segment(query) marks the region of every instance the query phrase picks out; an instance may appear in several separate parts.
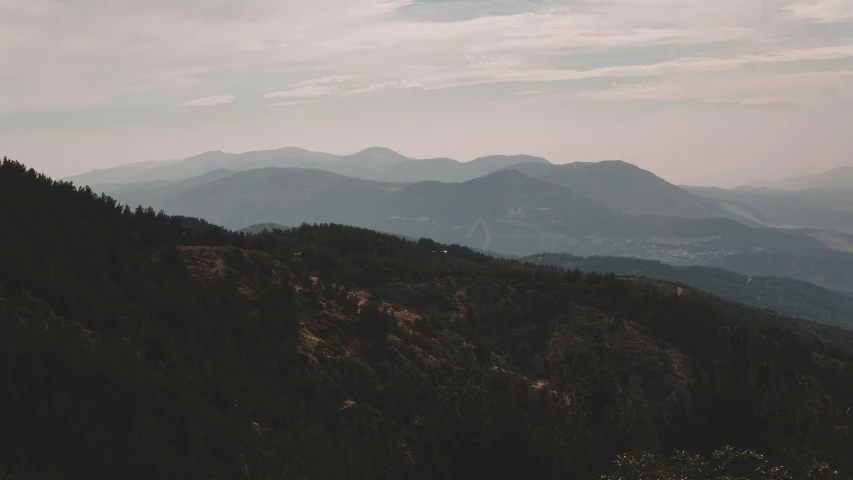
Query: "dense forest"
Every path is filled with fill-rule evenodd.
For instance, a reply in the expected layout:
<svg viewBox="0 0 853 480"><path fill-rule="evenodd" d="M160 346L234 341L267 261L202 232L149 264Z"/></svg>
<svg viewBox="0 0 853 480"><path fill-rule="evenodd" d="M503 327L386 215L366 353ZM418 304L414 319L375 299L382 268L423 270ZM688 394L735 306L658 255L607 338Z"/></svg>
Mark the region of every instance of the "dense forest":
<svg viewBox="0 0 853 480"><path fill-rule="evenodd" d="M281 478L308 479L411 478L640 479L653 478L848 478L853 469L853 333L711 298L682 296L650 283L495 258L459 246L409 240L356 228L325 224L257 234L235 233L199 220L121 205L111 198L45 176L7 159L0 169L0 433L0 479L121 478Z"/></svg>

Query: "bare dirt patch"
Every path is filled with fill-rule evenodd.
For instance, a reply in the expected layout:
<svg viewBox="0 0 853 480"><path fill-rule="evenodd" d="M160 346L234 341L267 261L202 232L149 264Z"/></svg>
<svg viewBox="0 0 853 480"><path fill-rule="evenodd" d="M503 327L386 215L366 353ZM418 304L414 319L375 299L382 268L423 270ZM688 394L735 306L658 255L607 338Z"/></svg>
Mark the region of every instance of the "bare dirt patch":
<svg viewBox="0 0 853 480"><path fill-rule="evenodd" d="M223 246L210 247L206 246L179 246L178 251L190 275L200 281L209 283L222 281L229 277L233 278L237 284L237 289L241 295L255 299L265 289L272 285L278 285L286 277L294 279L288 268L281 264L268 254L263 252Z"/></svg>

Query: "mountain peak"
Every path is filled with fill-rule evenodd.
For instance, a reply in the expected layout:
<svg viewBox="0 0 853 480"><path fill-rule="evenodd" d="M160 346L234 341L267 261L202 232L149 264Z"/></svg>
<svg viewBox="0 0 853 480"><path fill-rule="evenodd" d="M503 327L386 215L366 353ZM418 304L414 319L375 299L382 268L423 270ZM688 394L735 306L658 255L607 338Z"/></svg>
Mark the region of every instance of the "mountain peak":
<svg viewBox="0 0 853 480"><path fill-rule="evenodd" d="M221 150L209 150L211 151L206 151L194 156L186 157L186 159L197 158L203 158L213 156L223 155L227 153Z"/></svg>
<svg viewBox="0 0 853 480"><path fill-rule="evenodd" d="M385 147L374 146L363 149L354 155L363 156L367 156L383 158L404 160L408 158L401 154L395 151Z"/></svg>
<svg viewBox="0 0 853 480"><path fill-rule="evenodd" d="M492 155L479 157L471 161L470 163L492 163L506 166L524 163L530 163L551 164L551 162L544 158L525 154L516 154L514 155Z"/></svg>
<svg viewBox="0 0 853 480"><path fill-rule="evenodd" d="M369 169L380 170L412 160L407 157L393 150L383 147L374 146L362 150L356 153L345 156L341 158L343 164L364 169Z"/></svg>
<svg viewBox="0 0 853 480"><path fill-rule="evenodd" d="M512 168L506 168L488 174L462 183L468 185L502 185L504 188L524 186L543 185L551 187L556 187L556 185L549 184L541 180L534 179L526 175L520 171Z"/></svg>
<svg viewBox="0 0 853 480"><path fill-rule="evenodd" d="M635 169L640 169L640 167L628 162L621 160L615 159L617 160L606 160L599 162L600 164L613 166L624 167L629 167Z"/></svg>

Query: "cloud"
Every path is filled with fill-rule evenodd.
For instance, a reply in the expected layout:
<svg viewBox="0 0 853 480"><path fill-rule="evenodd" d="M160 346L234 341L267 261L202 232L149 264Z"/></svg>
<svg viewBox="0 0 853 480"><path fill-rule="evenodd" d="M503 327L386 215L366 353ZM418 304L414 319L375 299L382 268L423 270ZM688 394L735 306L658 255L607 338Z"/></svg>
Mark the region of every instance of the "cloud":
<svg viewBox="0 0 853 480"><path fill-rule="evenodd" d="M262 98L290 98L294 97L309 98L328 96L339 92L338 84L358 78L358 77L350 75L329 75L327 76L304 80L299 82L288 89L264 94Z"/></svg>
<svg viewBox="0 0 853 480"><path fill-rule="evenodd" d="M271 0L169 2L165 0L80 0L73 2L0 0L0 28L5 33L0 48L0 108L7 112L83 107L137 98L136 92L188 92L202 87L270 98L316 98L344 94L356 95L402 88L436 89L488 83L562 81L613 76L652 76L684 71L717 71L755 64L776 65L797 60L767 58L771 47L797 53L820 44L843 50L853 44L853 32L825 38L804 35L799 21L832 22L849 17L849 0L802 1L780 0L601 0L589 1L561 0L434 2L406 0L313 0L309 2L282 2ZM225 83L217 79L227 76L238 79ZM314 77L294 84L293 77Z"/></svg>
<svg viewBox="0 0 853 480"><path fill-rule="evenodd" d="M289 102L283 102L275 103L268 106L272 107L288 107L311 103L307 101L291 101Z"/></svg>
<svg viewBox="0 0 853 480"><path fill-rule="evenodd" d="M0 46L0 72L12 72L23 79L12 83L0 73L0 95L9 95L6 111L18 111L81 107L111 101L130 92L168 90L174 91L204 84L213 88L208 78L221 72L236 72L300 64L313 67L330 53L321 45L326 40L370 24L401 4L384 0L316 0L304 5L270 0L169 2L162 0L139 2L132 0L82 0L71 2L48 0L0 0L0 30L4 33Z"/></svg>
<svg viewBox="0 0 853 480"><path fill-rule="evenodd" d="M357 76L349 75L328 75L322 77L304 80L299 82L298 86L302 86L325 85L339 83L351 80L357 79Z"/></svg>
<svg viewBox="0 0 853 480"><path fill-rule="evenodd" d="M485 68L454 68L440 67L429 70L423 69L415 76L394 82L376 83L367 91L374 91L381 88L418 88L426 90L433 90L470 85L513 82L551 82L624 77L651 77L687 73L707 73L733 70L752 65L810 62L853 58L853 45L820 47L779 51L762 54L747 54L734 57L712 58L684 58L648 64L606 66L587 70L561 69L541 69L519 66L515 68L505 68L501 65L487 64Z"/></svg>
<svg viewBox="0 0 853 480"><path fill-rule="evenodd" d="M519 95L531 95L543 93L543 91L541 90L528 90L530 91L524 91L516 93Z"/></svg>
<svg viewBox="0 0 853 480"><path fill-rule="evenodd" d="M583 91L572 95L578 98L602 101L668 101L751 105L774 104L813 107L853 103L853 71L814 72L794 73L780 75L760 75L749 77L722 72L710 74L682 74L658 81L618 86L609 90Z"/></svg>
<svg viewBox="0 0 853 480"><path fill-rule="evenodd" d="M330 95L336 92L335 87L320 85L308 85L280 91L270 92L263 95L264 98L276 98L299 97L318 97Z"/></svg>
<svg viewBox="0 0 853 480"><path fill-rule="evenodd" d="M180 107L189 107L212 106L232 103L236 98L232 95L217 95L186 101L176 106Z"/></svg>
<svg viewBox="0 0 853 480"><path fill-rule="evenodd" d="M727 103L731 104L748 105L795 105L798 103L790 99L782 97L765 97L757 96L755 97L751 97L734 99L716 98L705 99L698 101L701 103L719 103L723 104Z"/></svg>
<svg viewBox="0 0 853 480"><path fill-rule="evenodd" d="M348 95L357 95L375 92L387 89L401 88L405 88L405 83L400 81L390 81L386 82L377 82L364 85L359 84L353 85L350 89L343 92Z"/></svg>
<svg viewBox="0 0 853 480"><path fill-rule="evenodd" d="M760 54L747 54L731 57L684 58L647 64L615 65L584 70L568 69L541 69L526 63L516 55L488 56L467 55L457 65L423 66L397 72L404 78L361 84L364 75L343 75L325 76L301 81L287 89L264 94L263 98L313 98L337 95L359 95L389 89L415 88L425 90L436 90L464 86L512 82L535 83L585 80L600 78L637 77L654 77L686 73L705 73L734 70L753 65L813 62L853 58L853 44L774 51ZM522 94L541 93L540 89L519 93Z"/></svg>
<svg viewBox="0 0 853 480"><path fill-rule="evenodd" d="M819 0L812 2L801 2L793 3L784 7L784 11L791 15L795 19L810 21L816 23L833 23L853 21L853 1L847 0Z"/></svg>

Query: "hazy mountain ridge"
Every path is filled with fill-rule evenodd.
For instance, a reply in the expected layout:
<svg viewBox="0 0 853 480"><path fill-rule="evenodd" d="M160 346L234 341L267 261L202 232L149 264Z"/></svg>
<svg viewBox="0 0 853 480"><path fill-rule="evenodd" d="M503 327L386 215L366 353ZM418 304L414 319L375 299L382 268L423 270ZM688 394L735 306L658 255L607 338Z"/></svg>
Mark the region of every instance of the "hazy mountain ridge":
<svg viewBox="0 0 853 480"><path fill-rule="evenodd" d="M348 177L327 171L298 168L266 168L241 172L209 183L174 192L172 196L162 199L158 206L170 212L184 212L207 219L213 218L232 229L238 229L251 224L271 222L287 225L298 225L304 222L332 222L345 223L358 222L362 216L359 212L378 204L387 190L401 186Z"/></svg>
<svg viewBox="0 0 853 480"><path fill-rule="evenodd" d="M744 210L743 215L750 216L767 225L788 228L810 228L836 230L853 232L853 189L843 190L825 190L819 189L797 190L785 190L765 188L743 187L732 189L726 189L711 187L683 187L694 194L716 201L722 205L729 204L735 205Z"/></svg>
<svg viewBox="0 0 853 480"><path fill-rule="evenodd" d="M311 166L246 170L232 173L222 169L180 181L96 187L130 204L152 205L172 213L199 216L234 229L269 222L295 226L305 222L330 222L359 226L410 237L427 237L507 254L524 255L542 251L591 255L635 256L680 265L718 266L751 275L783 275L835 289L853 291L853 278L843 272L853 266L853 239L826 229L853 229L853 198L840 191L785 192L763 188L718 189L674 186L650 172L620 161L555 165L542 158L526 156L491 156L464 163L448 159L413 160L389 149L375 147L342 157L291 148L233 156L214 152L206 156L217 160L227 156L232 167L237 157L251 160L241 166L288 162ZM382 175L406 179L422 177L460 180L475 176L462 182L385 182ZM756 227L784 227L801 225L813 227L802 231ZM203 156L182 163L198 166L209 164ZM522 172L518 177L494 175L503 171ZM306 163L306 155L316 159Z"/></svg>
<svg viewBox="0 0 853 480"><path fill-rule="evenodd" d="M822 173L788 178L772 182L765 183L764 186L777 189L792 190L822 189L827 190L848 190L853 189L853 167L843 166Z"/></svg>
<svg viewBox="0 0 853 480"><path fill-rule="evenodd" d="M121 168L99 171L68 178L76 183L105 189L105 184L112 184L112 191L117 191L115 184L132 183L149 180L179 180L195 175L201 176L219 168L241 171L264 168L312 168L369 180L408 183L425 181L464 182L508 168L516 169L531 177L562 185L602 205L633 215L664 215L694 218L732 218L745 223L755 223L749 218L727 210L713 201L696 196L658 177L652 173L621 161L608 161L596 163L583 162L555 165L543 158L529 155L491 155L464 162L447 158L425 159L412 159L384 147L371 147L352 155L338 156L289 147L277 150L229 154L221 152L209 152L177 162L170 162L160 168L148 165L142 174L136 171L126 172ZM106 180L112 173L114 178Z"/></svg>
<svg viewBox="0 0 853 480"><path fill-rule="evenodd" d="M692 218L732 218L747 224L750 220L727 211L715 202L695 195L662 179L651 172L622 161L603 161L594 163L590 162L579 162L557 165L524 164L511 167L520 171L529 176L562 185L598 203L632 215L659 215Z"/></svg>
<svg viewBox="0 0 853 480"><path fill-rule="evenodd" d="M161 180L176 181L204 175L216 169L229 169L233 171L242 171L266 168L288 168L292 167L321 169L344 175L373 180L408 182L429 181L459 182L469 180L517 163L530 162L549 162L543 158L526 155L497 155L481 157L465 163L446 158L430 159L412 159L385 147L370 147L350 155L337 155L311 151L294 147L286 147L276 150L255 151L235 154L218 151L210 151L183 159L160 162L145 162L98 170L66 178L76 184L98 185L103 184L126 184Z"/></svg>
<svg viewBox="0 0 853 480"><path fill-rule="evenodd" d="M728 218L696 219L656 215L632 216L599 204L557 183L531 178L514 169L506 169L462 183L420 182L411 184L370 181L319 170L270 168L240 172L200 185L178 186L170 193L159 188L147 197L155 208L176 214L200 217L235 230L250 225L271 222L287 225L321 222L343 223L416 238L425 237L513 255L527 255L542 251L586 255L634 256L681 265L719 266L754 275L784 275L836 289L853 290L853 278L842 271L853 264L852 254L830 251L826 243L806 232L749 227ZM117 190L113 193L120 201L134 203L142 197ZM808 269L802 265L818 251L823 259Z"/></svg>
<svg viewBox="0 0 853 480"><path fill-rule="evenodd" d="M396 165L379 175L377 179L406 182L430 181L453 182L463 182L489 174L499 169L525 163L550 164L547 159L526 155L491 155L493 156L482 157L466 162L461 162L447 158L435 159L413 160Z"/></svg>
<svg viewBox="0 0 853 480"><path fill-rule="evenodd" d="M147 162L143 165L137 164L97 170L66 178L66 180L82 185L105 184L127 184L148 181L160 180L177 181L204 175L216 169L254 169L272 166L299 166L304 163L328 163L337 156L318 152L314 152L294 147L285 147L277 150L247 152L236 154L219 151L210 151L182 159L163 162Z"/></svg>
<svg viewBox="0 0 853 480"><path fill-rule="evenodd" d="M471 237L481 246L491 243L484 231L491 226L499 236L508 229L537 229L547 223L567 224L569 220L581 220L586 223L574 225L576 231L585 232L618 223L624 216L592 202L560 186L527 177L516 171L502 171L463 183L422 182L411 184L396 184L357 179L319 170L301 169L264 169L238 173L206 184L180 190L170 197L161 197L153 206L168 211L210 219L235 230L246 225L268 221L289 225L318 222L334 222L362 226L415 237L431 232L434 236L462 242ZM472 227L485 223L483 230Z"/></svg>
<svg viewBox="0 0 853 480"><path fill-rule="evenodd" d="M286 147L275 150L267 150L238 153L227 153L220 151L211 151L177 161L159 162L148 162L143 166L131 165L99 170L66 178L76 184L124 184L155 180L177 181L204 175L216 169L228 169L236 171L242 171L266 168L286 168L290 167L327 169L332 171L339 170L341 174L363 176L375 175L374 169L385 168L410 160L406 157L389 149L378 147L371 147L356 153L343 156L307 150L295 147Z"/></svg>

